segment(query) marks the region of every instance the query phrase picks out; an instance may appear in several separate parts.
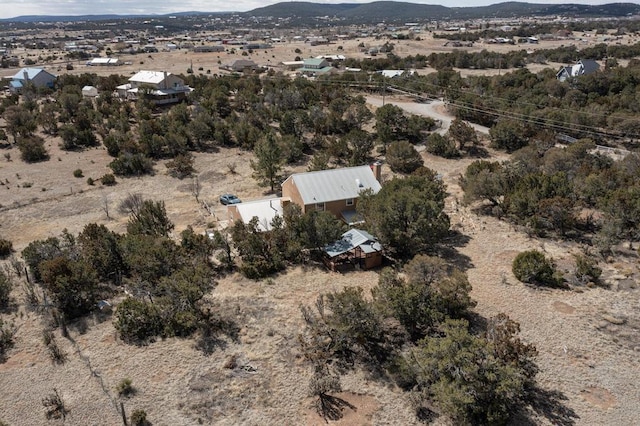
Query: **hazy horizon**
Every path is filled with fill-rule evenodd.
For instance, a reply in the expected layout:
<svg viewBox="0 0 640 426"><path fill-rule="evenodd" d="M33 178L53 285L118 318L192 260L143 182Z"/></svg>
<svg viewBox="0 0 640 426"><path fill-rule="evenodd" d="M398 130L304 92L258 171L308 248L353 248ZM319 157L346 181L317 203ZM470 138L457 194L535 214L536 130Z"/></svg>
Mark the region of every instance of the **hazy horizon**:
<svg viewBox="0 0 640 426"><path fill-rule="evenodd" d="M279 1L238 0L233 2L233 9L229 8L229 2L212 2L201 0L168 0L160 3L154 0L97 0L93 1L81 0L50 0L46 2L32 0L14 1L0 0L0 5L4 5L0 11L0 18L7 19L28 15L43 16L67 16L112 14L121 15L163 15L190 11L205 12L244 12L269 5L279 3ZM500 3L502 1L474 0L461 0L452 6L450 1L425 1L415 0L408 2L419 4L441 5L449 7L464 7L485 6ZM551 4L572 4L597 5L615 3L617 1L577 0L568 2L551 0L539 0L537 1L526 1L522 3ZM373 1L312 1L312 3L327 4L352 3L369 3ZM638 1L630 1L625 3L638 3Z"/></svg>

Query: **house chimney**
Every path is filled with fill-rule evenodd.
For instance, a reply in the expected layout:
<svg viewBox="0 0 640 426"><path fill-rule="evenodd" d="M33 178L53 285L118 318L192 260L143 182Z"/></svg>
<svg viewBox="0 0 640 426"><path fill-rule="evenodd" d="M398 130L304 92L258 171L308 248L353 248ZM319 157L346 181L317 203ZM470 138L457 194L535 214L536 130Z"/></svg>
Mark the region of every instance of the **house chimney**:
<svg viewBox="0 0 640 426"><path fill-rule="evenodd" d="M376 161L370 166L376 180L380 183L382 183L381 178L382 161Z"/></svg>
<svg viewBox="0 0 640 426"><path fill-rule="evenodd" d="M167 71L164 71L163 76L164 77L163 82L163 89L168 89L167 84L167 79L168 75Z"/></svg>
<svg viewBox="0 0 640 426"><path fill-rule="evenodd" d="M23 79L25 83L29 81L28 72L25 68L23 71Z"/></svg>

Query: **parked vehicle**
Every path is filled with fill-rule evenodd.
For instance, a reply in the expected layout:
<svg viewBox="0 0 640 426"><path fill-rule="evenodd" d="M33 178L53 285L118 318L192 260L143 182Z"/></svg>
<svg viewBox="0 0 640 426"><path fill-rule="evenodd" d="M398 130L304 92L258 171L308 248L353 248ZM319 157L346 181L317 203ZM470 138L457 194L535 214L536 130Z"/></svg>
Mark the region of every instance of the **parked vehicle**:
<svg viewBox="0 0 640 426"><path fill-rule="evenodd" d="M241 201L236 195L232 194L225 194L220 197L220 202L224 205L228 205L241 203Z"/></svg>

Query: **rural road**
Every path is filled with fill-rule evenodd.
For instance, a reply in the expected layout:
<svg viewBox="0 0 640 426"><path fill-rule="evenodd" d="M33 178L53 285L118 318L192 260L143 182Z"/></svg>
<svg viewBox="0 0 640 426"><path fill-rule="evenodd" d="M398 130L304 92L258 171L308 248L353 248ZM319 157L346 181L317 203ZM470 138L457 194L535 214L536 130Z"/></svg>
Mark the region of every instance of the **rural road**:
<svg viewBox="0 0 640 426"><path fill-rule="evenodd" d="M445 112L444 102L440 100L436 100L426 103L420 103L412 101L397 100L389 97L385 97L384 104L392 104L401 108L405 111L416 115L427 116L440 121L442 123L441 127L437 133L445 134L448 129L454 116ZM381 96L370 96L366 96L367 103L377 107L383 106L383 99ZM472 123L468 123L477 131L485 134L489 134L489 128Z"/></svg>

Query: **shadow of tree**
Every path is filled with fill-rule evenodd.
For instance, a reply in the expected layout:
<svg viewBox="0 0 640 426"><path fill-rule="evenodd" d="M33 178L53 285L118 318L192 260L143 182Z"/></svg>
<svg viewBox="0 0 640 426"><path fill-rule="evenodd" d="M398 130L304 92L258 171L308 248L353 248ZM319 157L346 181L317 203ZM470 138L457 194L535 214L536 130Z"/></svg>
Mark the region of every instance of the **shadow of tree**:
<svg viewBox="0 0 640 426"><path fill-rule="evenodd" d="M348 408L354 411L358 411L354 405L343 399L338 397L325 394L321 394L316 403L316 408L318 413L326 422L339 420L343 417L345 408Z"/></svg>
<svg viewBox="0 0 640 426"><path fill-rule="evenodd" d="M416 416L418 420L422 423L429 424L433 423L440 415L436 412L427 407L422 406L416 409Z"/></svg>
<svg viewBox="0 0 640 426"><path fill-rule="evenodd" d="M552 424L562 426L570 426L575 424L575 420L580 418L572 408L566 406L565 403L568 399L562 392L555 390L548 390L537 387L532 390L530 397L530 403L531 407L535 413L547 419Z"/></svg>
<svg viewBox="0 0 640 426"><path fill-rule="evenodd" d="M468 156L472 158L486 158L490 157L489 152L486 148L481 145L473 145L468 148L467 151Z"/></svg>
<svg viewBox="0 0 640 426"><path fill-rule="evenodd" d="M200 351L205 355L212 355L216 350L220 349L224 350L227 346L227 341L220 336L224 335L234 341L238 341L240 328L235 320L224 318L216 318L212 317L210 312L206 312L206 319L200 327L199 336L195 344L195 349Z"/></svg>
<svg viewBox="0 0 640 426"><path fill-rule="evenodd" d="M447 246L443 246L438 248L437 253L438 257L448 260L446 261L459 269L464 272L475 267L470 257L459 252L456 248Z"/></svg>

